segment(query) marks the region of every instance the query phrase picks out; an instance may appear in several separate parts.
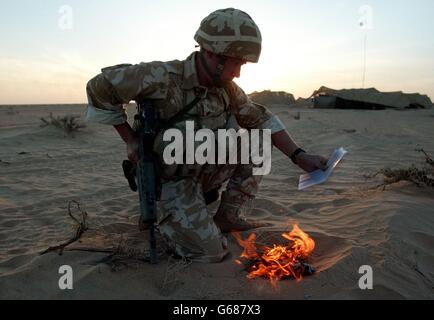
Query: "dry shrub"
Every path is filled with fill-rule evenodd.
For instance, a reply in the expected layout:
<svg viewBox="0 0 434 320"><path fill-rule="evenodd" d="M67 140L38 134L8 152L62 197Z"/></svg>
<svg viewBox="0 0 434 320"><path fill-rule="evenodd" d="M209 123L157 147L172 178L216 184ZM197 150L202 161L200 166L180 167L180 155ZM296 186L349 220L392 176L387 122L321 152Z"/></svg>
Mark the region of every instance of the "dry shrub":
<svg viewBox="0 0 434 320"><path fill-rule="evenodd" d="M166 269L163 281L160 287L160 293L164 296L169 296L175 291L182 285L182 276L186 273L186 269L191 265L192 261L186 258L176 259L169 257L167 263Z"/></svg>
<svg viewBox="0 0 434 320"><path fill-rule="evenodd" d="M384 186L395 183L401 181L408 181L413 183L419 187L427 187L434 188L434 160L422 149L415 150L422 153L425 155L425 160L428 166L423 167L419 168L414 165L407 168L397 168L399 169L385 168L380 170L371 177L378 176L376 175L381 174L385 177L384 182L379 186Z"/></svg>
<svg viewBox="0 0 434 320"><path fill-rule="evenodd" d="M81 129L86 127L86 126L78 121L79 117L81 116L71 115L59 116L55 118L51 112L48 119L41 117L40 119L43 123L42 122L41 127L52 126L59 129L63 130L64 134L66 135L70 135L80 130Z"/></svg>

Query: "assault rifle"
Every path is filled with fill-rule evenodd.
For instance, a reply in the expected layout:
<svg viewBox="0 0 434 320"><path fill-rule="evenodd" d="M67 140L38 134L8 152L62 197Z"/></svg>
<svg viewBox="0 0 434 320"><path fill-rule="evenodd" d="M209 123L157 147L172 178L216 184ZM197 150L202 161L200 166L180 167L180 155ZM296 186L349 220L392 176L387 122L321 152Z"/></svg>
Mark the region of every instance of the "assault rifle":
<svg viewBox="0 0 434 320"><path fill-rule="evenodd" d="M134 128L139 139L138 160L137 166L128 160L124 160L123 165L124 174L128 181L130 188L134 191L138 190L139 196L141 220L147 227L149 231L150 251L150 262L154 264L158 263L157 248L155 232L157 215L157 200L159 200L161 192L161 185L158 172L159 170L157 159L153 151L154 140L158 130L158 116L155 112L150 99L137 101L137 113L134 118Z"/></svg>

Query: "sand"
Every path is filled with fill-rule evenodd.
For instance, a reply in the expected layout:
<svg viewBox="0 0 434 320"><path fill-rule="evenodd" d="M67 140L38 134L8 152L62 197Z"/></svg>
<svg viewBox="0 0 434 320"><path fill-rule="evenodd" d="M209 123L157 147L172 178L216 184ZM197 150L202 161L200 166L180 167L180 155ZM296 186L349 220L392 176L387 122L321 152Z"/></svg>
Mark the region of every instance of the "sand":
<svg viewBox="0 0 434 320"><path fill-rule="evenodd" d="M40 128L40 117L74 114L83 116L85 106L53 105L49 106L0 106L0 299L314 299L434 299L434 189L418 187L408 182L399 182L383 188L374 188L383 181L380 175L371 180L364 177L388 166L395 168L424 164L424 156L414 150L421 147L434 156L433 131L434 110L378 111L292 109L277 105L271 108L284 122L292 136L310 153L329 155L336 148L343 146L349 152L328 181L324 184L301 191L297 190L298 176L303 172L277 151L273 151L272 173L264 178L251 215L255 219L271 221L272 226L257 232L277 236L295 222L316 241L316 249L310 261L318 272L300 281L284 280L274 287L265 279L247 280L246 272L234 262L242 251L232 236L228 236L231 254L220 264L202 264L176 260L162 254L158 265L132 260L110 261L108 252L92 252L88 249L114 251L120 243L140 250L146 247L143 235L137 231L138 207L137 194L130 191L121 171L121 163L125 156L125 146L111 126L91 125L71 137L52 127ZM68 217L67 207L70 200L78 201L88 214L89 231L60 256L54 252L43 255L38 253L69 239L74 233L72 220ZM74 290L60 290L58 268L68 264L73 268ZM373 272L373 290L361 290L358 285L361 265L371 265ZM293 119L300 112L300 120ZM215 210L216 203L209 210Z"/></svg>

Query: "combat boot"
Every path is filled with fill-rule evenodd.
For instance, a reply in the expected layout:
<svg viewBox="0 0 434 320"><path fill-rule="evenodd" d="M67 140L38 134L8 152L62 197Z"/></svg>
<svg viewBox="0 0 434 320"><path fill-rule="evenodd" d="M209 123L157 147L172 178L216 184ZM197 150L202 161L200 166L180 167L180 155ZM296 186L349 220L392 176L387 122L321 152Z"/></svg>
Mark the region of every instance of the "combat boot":
<svg viewBox="0 0 434 320"><path fill-rule="evenodd" d="M256 221L251 219L247 219L245 216L246 212L251 210L251 204L253 200L248 196L236 197L230 197L226 191L222 193L220 206L215 216L214 217L214 221L220 229L222 233L250 230L251 229L269 226L270 224L263 222Z"/></svg>

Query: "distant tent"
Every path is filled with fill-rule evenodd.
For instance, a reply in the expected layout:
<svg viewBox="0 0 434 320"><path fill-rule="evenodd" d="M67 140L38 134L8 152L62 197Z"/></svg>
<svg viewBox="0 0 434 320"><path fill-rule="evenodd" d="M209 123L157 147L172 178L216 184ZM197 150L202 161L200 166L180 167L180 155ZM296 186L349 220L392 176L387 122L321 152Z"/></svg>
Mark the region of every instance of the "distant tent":
<svg viewBox="0 0 434 320"><path fill-rule="evenodd" d="M322 86L312 94L314 101L314 108L330 108L353 109L368 109L377 110L389 108L397 108L401 109L408 108L431 108L433 104L428 96L416 93L412 94L406 94L400 91L398 92L381 92L374 88L362 89L348 89L336 90Z"/></svg>

